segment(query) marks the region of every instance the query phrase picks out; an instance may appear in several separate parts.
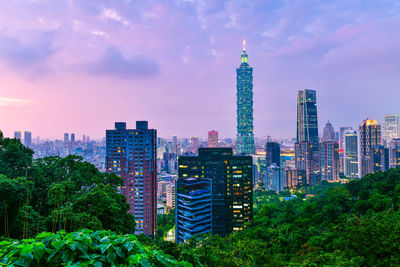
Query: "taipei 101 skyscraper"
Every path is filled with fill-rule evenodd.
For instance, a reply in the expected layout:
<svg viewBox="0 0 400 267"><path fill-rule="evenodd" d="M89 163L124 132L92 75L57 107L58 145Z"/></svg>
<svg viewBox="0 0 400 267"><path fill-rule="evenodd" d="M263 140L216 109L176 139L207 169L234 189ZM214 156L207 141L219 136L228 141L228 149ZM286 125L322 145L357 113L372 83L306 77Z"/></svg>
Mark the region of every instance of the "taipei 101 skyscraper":
<svg viewBox="0 0 400 267"><path fill-rule="evenodd" d="M253 119L253 74L252 76L253 68L247 63L248 59L248 56L245 49L245 39L243 42L243 53L241 56L241 63L240 67L236 69L237 75L237 132L236 149L236 153L245 155L255 153L255 149Z"/></svg>

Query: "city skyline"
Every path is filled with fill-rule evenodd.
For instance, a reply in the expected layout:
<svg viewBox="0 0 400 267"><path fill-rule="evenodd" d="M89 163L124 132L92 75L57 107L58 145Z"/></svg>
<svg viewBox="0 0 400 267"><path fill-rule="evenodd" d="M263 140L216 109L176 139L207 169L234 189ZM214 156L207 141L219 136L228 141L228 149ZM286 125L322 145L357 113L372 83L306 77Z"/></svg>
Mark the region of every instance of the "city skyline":
<svg viewBox="0 0 400 267"><path fill-rule="evenodd" d="M13 1L2 4L4 12L0 20L0 69L2 73L0 95L0 125L6 136L12 136L15 130L30 131L35 136L60 138L64 132L74 132L79 136L85 134L95 138L104 138L103 130L115 121L125 121L131 125L137 120L149 120L162 136L206 136L208 129L217 129L222 137L235 137L235 70L242 40L246 38L254 73L254 136L294 137L296 129L294 93L307 87L318 91L319 129L329 120L337 130L341 126L356 126L367 117L381 121L385 115L399 113L395 97L400 79L397 74L400 54L397 48L400 43L399 15L400 7L395 1L351 3L301 1L293 5L288 2L275 3L222 1L217 3L204 1L173 1L168 3L151 1L145 3L88 1L61 1L56 4L52 1ZM380 94L374 94L378 87Z"/></svg>

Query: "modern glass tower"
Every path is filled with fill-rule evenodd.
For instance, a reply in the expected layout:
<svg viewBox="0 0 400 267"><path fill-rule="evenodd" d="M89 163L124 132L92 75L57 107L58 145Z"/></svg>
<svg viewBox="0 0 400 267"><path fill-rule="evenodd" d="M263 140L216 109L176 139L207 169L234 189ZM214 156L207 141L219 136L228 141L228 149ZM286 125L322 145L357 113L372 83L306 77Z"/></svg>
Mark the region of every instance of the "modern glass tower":
<svg viewBox="0 0 400 267"><path fill-rule="evenodd" d="M253 74L252 76L253 68L247 63L248 59L248 56L245 49L245 42L243 42L243 53L241 56L241 63L240 67L236 69L237 75L237 134L236 153L245 155L255 153L255 148L253 126Z"/></svg>
<svg viewBox="0 0 400 267"><path fill-rule="evenodd" d="M198 152L198 156L181 156L178 160L178 179L185 178L206 178L211 179L212 187L212 235L216 234L224 236L232 232L241 230L253 221L253 187L252 180L253 168L251 156L233 156L232 148L199 148Z"/></svg>
<svg viewBox="0 0 400 267"><path fill-rule="evenodd" d="M310 144L312 152L309 159L310 169L307 173L308 179L306 180L310 181L309 174L317 174L319 171L319 144L318 127L316 95L316 91L313 90L306 89L298 91L297 104L297 143L305 142Z"/></svg>
<svg viewBox="0 0 400 267"><path fill-rule="evenodd" d="M316 92L317 91L313 90L306 89L298 91L297 108L297 142L301 142L304 141L313 143L314 147L313 150L318 148L318 140L319 142L318 132L317 105L316 100Z"/></svg>

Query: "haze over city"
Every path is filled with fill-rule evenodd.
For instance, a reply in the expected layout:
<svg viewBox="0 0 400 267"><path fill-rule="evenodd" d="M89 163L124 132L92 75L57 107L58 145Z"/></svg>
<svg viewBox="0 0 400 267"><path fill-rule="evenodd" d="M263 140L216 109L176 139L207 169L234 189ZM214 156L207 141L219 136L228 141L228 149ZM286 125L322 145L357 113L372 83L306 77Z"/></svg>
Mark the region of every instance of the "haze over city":
<svg viewBox="0 0 400 267"><path fill-rule="evenodd" d="M61 138L64 132L74 132L78 135L86 134L94 138L104 138L105 129L112 128L115 121L125 121L133 128L136 120L147 120L151 128L158 129L158 136L206 136L208 130L217 129L222 137L234 137L236 132L236 69L240 64L242 40L246 39L249 64L254 68L254 129L256 137L294 137L296 133L296 91L307 88L317 91L320 130L329 119L335 127L344 126L356 127L367 117L381 121L384 115L399 113L398 102L400 55L400 4L395 1L263 1L126 1L9 1L2 3L0 26L0 124L6 136L12 136L14 130L31 130L34 136Z"/></svg>

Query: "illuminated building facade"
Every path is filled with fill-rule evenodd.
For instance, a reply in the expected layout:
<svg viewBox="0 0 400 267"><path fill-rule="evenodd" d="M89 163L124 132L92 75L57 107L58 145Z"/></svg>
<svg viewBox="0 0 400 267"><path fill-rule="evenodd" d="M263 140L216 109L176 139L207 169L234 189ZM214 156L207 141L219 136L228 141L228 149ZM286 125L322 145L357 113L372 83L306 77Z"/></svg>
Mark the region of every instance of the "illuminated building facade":
<svg viewBox="0 0 400 267"><path fill-rule="evenodd" d="M289 167L285 167L284 171L283 172L283 184L284 188L290 188L288 189L299 187L297 186L302 186L306 185L306 172L303 170L292 169Z"/></svg>
<svg viewBox="0 0 400 267"><path fill-rule="evenodd" d="M305 183L302 185L306 185L311 186L314 184L313 179L312 163L313 155L313 149L312 151L313 146L311 142L299 142L295 144L295 168L298 170L302 170L305 172L306 176Z"/></svg>
<svg viewBox="0 0 400 267"><path fill-rule="evenodd" d="M348 130L343 134L344 136L344 173L346 177L351 178L357 178L359 177L358 172L359 172L358 145L358 132L354 130Z"/></svg>
<svg viewBox="0 0 400 267"><path fill-rule="evenodd" d="M385 147L382 145L375 146L373 157L374 171L385 171L389 169L389 149Z"/></svg>
<svg viewBox="0 0 400 267"><path fill-rule="evenodd" d="M218 131L213 130L208 132L208 147L217 147L218 145Z"/></svg>
<svg viewBox="0 0 400 267"><path fill-rule="evenodd" d="M391 140L399 138L399 115L385 115L382 124L382 138L383 144L387 147L389 144Z"/></svg>
<svg viewBox="0 0 400 267"><path fill-rule="evenodd" d="M308 143L308 146L311 146L312 153L309 157L310 162L308 162L311 173L309 175L309 170L306 169L307 175L308 176L307 180L309 185L310 179L310 175L313 174L318 174L319 170L319 145L318 126L317 109L316 92L317 91L313 90L306 89L298 91L297 100L297 134L296 141L297 143L304 142Z"/></svg>
<svg viewBox="0 0 400 267"><path fill-rule="evenodd" d="M336 182L339 180L339 144L335 141L326 141L321 143L319 147L320 151L320 175L321 181Z"/></svg>
<svg viewBox="0 0 400 267"><path fill-rule="evenodd" d="M393 139L389 144L389 167L391 168L395 168L400 167L400 139Z"/></svg>
<svg viewBox="0 0 400 267"><path fill-rule="evenodd" d="M157 165L156 146L157 134L155 129L148 129L148 121L136 121L136 129L126 129L126 122L115 122L115 129L106 131L106 172L114 173L121 177L123 181L123 185L120 189L120 193L125 195L130 206L129 213L134 215L136 222L136 227L135 234L142 234L154 236L156 230L157 208L157 203L156 199L157 195Z"/></svg>
<svg viewBox="0 0 400 267"><path fill-rule="evenodd" d="M178 178L209 178L212 182L212 234L216 234L224 236L233 231L242 230L247 222L252 222L253 218L253 194L252 173L253 165L251 156L233 156L232 148L199 148L198 152L198 156L181 156L178 160Z"/></svg>
<svg viewBox="0 0 400 267"><path fill-rule="evenodd" d="M171 181L169 185L168 183L166 186L166 207L169 209L175 209L176 201L175 186L175 182L173 181Z"/></svg>
<svg viewBox="0 0 400 267"><path fill-rule="evenodd" d="M284 189L283 176L283 170L277 164L273 163L273 164L268 167L267 166L266 175L266 189L268 190L272 190L278 192L285 190Z"/></svg>
<svg viewBox="0 0 400 267"><path fill-rule="evenodd" d="M175 239L177 243L182 243L194 236L212 232L212 183L210 179L202 178L179 178L176 182L176 204Z"/></svg>
<svg viewBox="0 0 400 267"><path fill-rule="evenodd" d="M236 69L237 75L237 133L236 150L236 154L241 154L246 155L255 153L255 149L253 119L253 77L252 73L254 69L248 65L248 56L245 49L243 44L243 53L241 57L241 63L240 67Z"/></svg>
<svg viewBox="0 0 400 267"><path fill-rule="evenodd" d="M359 153L359 165L360 163L359 177L361 178L367 174L374 171L374 150L376 146L381 145L381 126L377 124L377 120L368 120L368 119L363 121L363 123L359 127L360 148Z"/></svg>

